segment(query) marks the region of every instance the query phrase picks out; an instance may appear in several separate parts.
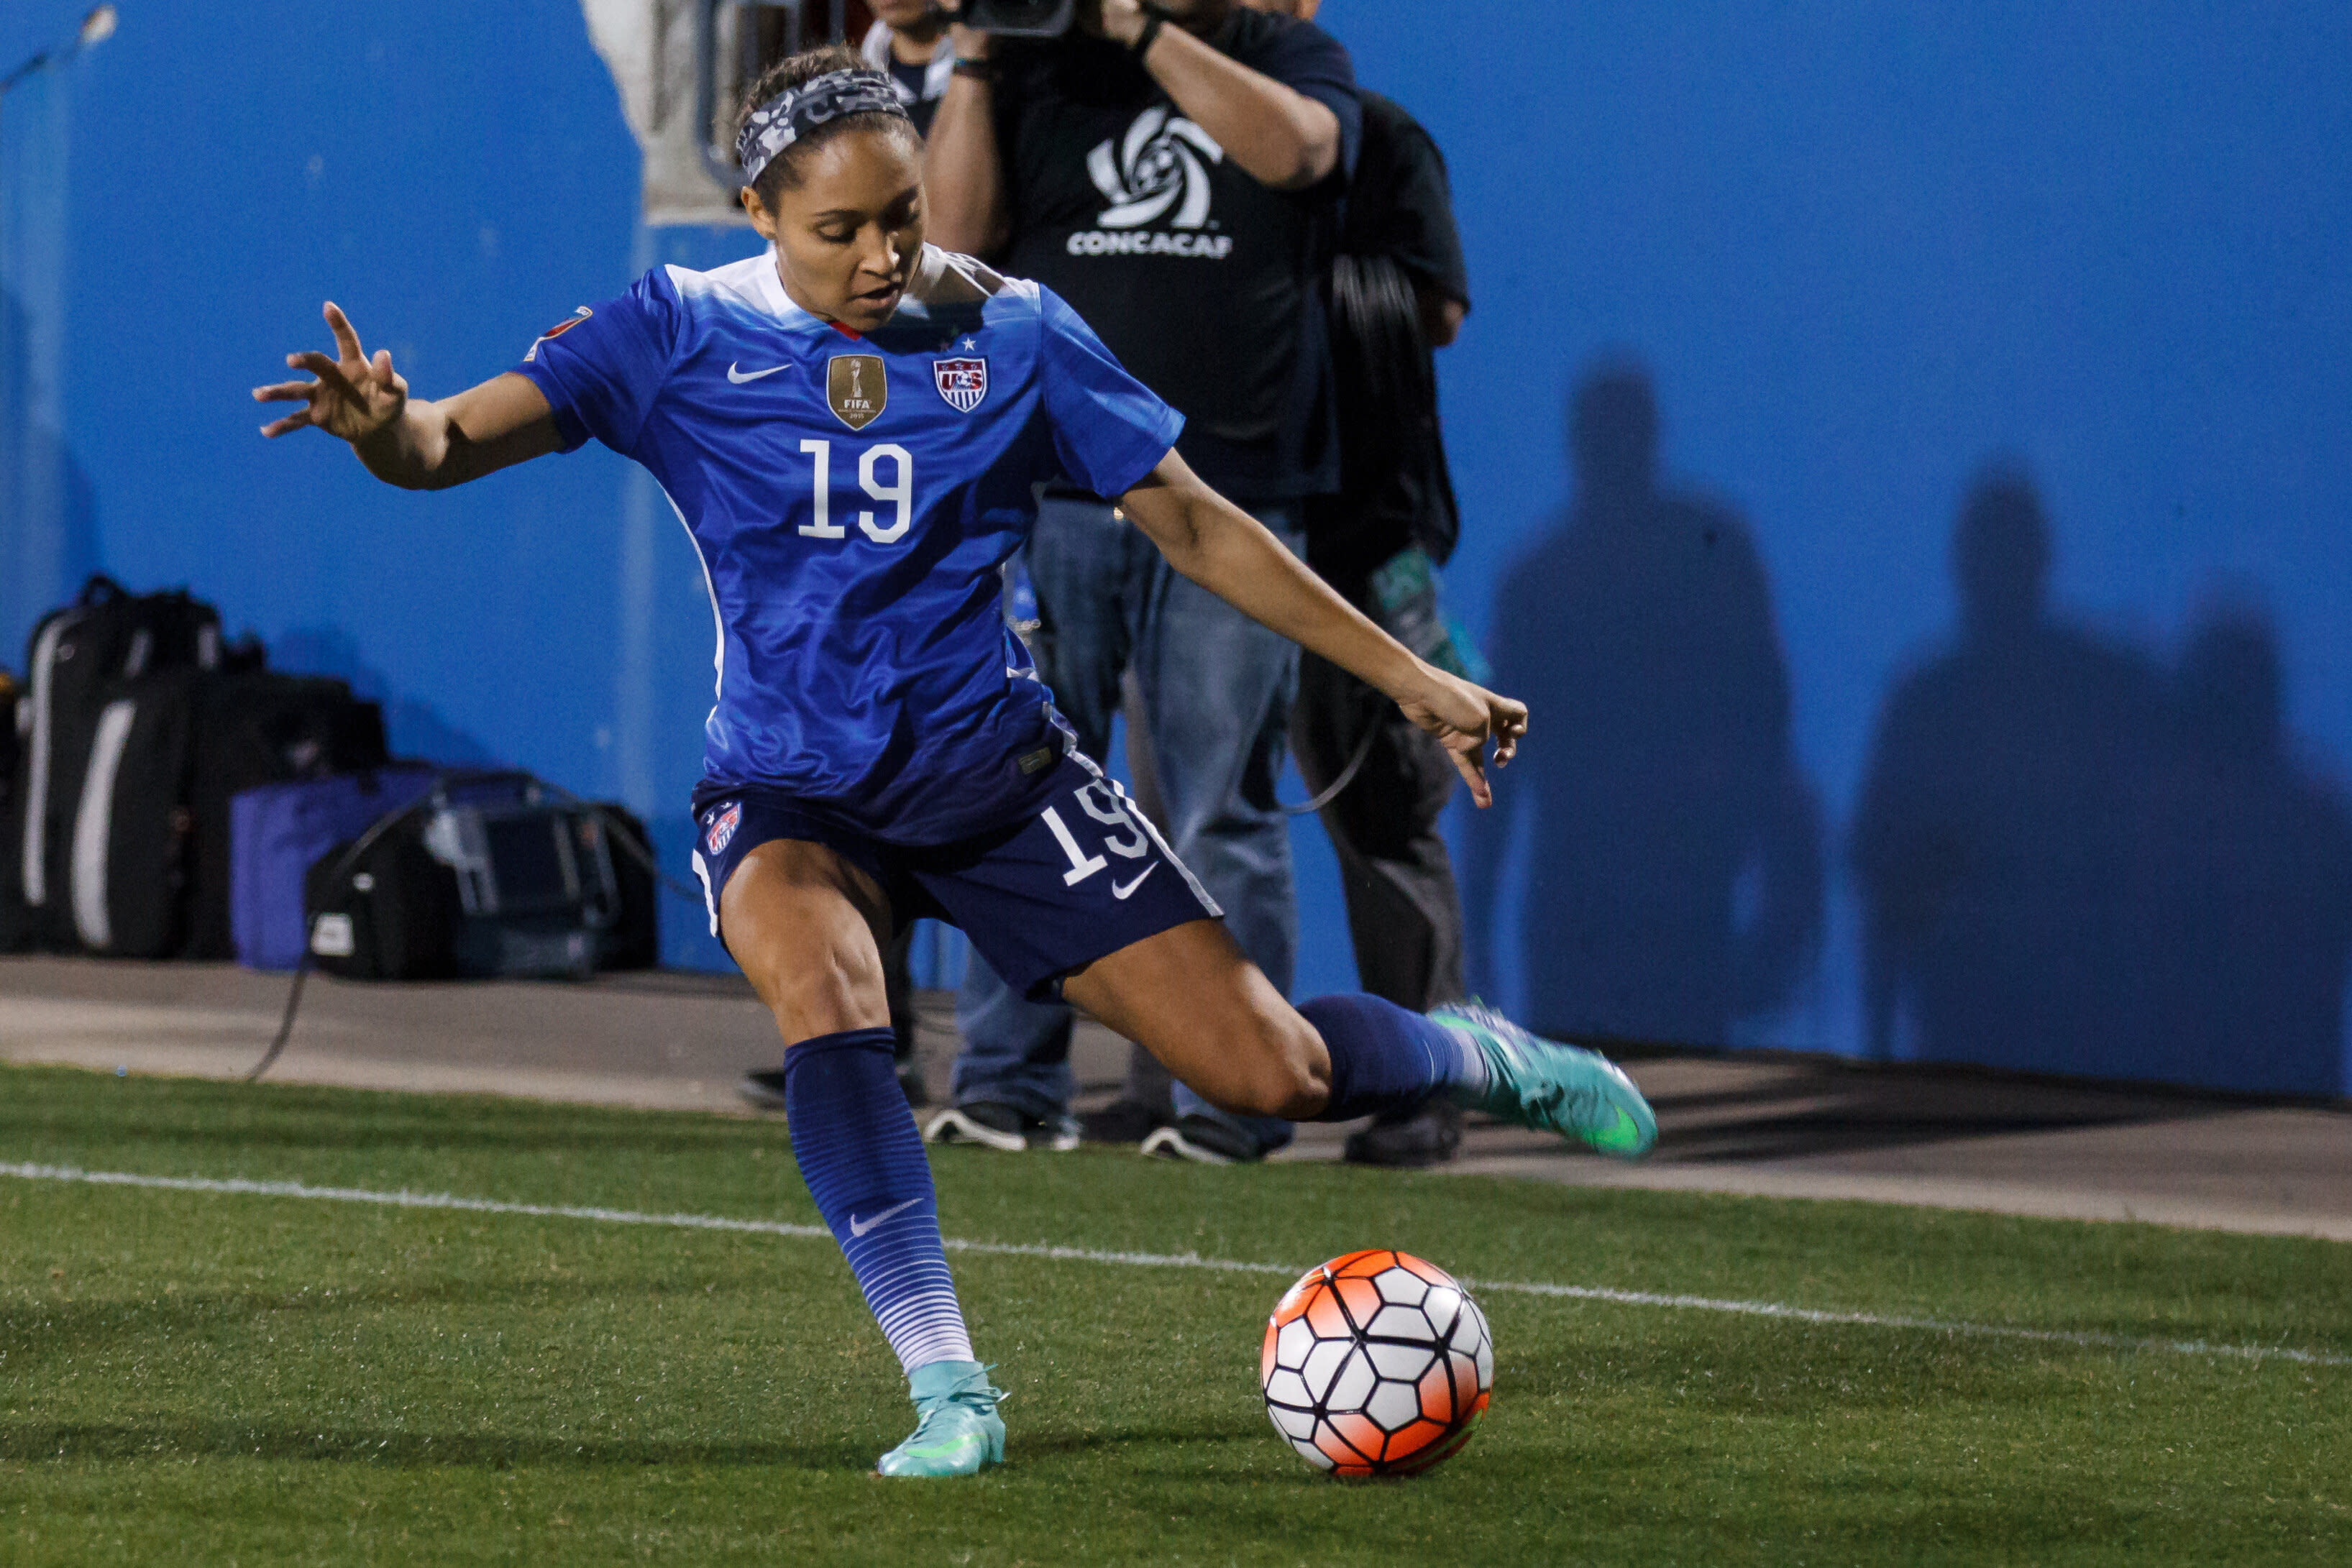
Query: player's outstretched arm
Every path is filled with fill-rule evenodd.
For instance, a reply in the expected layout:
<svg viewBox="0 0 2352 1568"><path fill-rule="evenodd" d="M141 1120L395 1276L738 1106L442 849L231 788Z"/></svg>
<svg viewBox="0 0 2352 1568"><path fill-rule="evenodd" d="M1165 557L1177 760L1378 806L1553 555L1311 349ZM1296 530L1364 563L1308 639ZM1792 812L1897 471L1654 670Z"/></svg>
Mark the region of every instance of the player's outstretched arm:
<svg viewBox="0 0 2352 1568"><path fill-rule="evenodd" d="M442 489L561 449L560 436L547 399L528 378L509 372L440 402L411 399L406 381L394 371L388 350L366 356L354 329L338 307L329 301L322 311L336 345L335 356L314 350L287 355L288 368L310 371L313 379L256 387L252 394L257 402L299 402L302 406L261 427L263 436L275 438L306 427L317 427L350 444L368 470L389 484L410 489Z"/></svg>
<svg viewBox="0 0 2352 1568"><path fill-rule="evenodd" d="M1254 518L1208 488L1172 449L1144 480L1120 498L1122 508L1178 570L1262 623L1360 678L1393 699L1414 723L1441 739L1481 808L1493 800L1484 767L1490 741L1496 766L1507 764L1527 727L1526 706L1425 664L1345 601Z"/></svg>

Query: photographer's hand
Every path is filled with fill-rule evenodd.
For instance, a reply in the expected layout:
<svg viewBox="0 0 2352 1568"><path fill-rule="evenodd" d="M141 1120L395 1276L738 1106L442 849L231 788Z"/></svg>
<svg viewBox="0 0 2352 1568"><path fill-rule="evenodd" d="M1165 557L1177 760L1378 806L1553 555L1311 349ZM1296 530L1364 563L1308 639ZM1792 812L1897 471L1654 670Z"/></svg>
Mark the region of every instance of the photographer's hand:
<svg viewBox="0 0 2352 1568"><path fill-rule="evenodd" d="M982 62L989 58L991 35L961 22L961 0L940 0L939 9L950 18L948 39L950 51L958 60Z"/></svg>
<svg viewBox="0 0 2352 1568"><path fill-rule="evenodd" d="M1096 0L1080 7L1080 26L1131 49L1141 36L1150 14L1144 9L1141 0Z"/></svg>
<svg viewBox="0 0 2352 1568"><path fill-rule="evenodd" d="M958 21L950 29L950 42L960 66L939 103L927 140L927 200L929 207L929 237L946 250L984 257L1002 248L1011 236L1010 210L1005 198L992 103L992 67L984 66L990 56L990 36ZM945 5L951 17L961 16L959 4Z"/></svg>
<svg viewBox="0 0 2352 1568"><path fill-rule="evenodd" d="M1132 50L1150 34L1139 59L1183 114L1221 146L1232 162L1262 184L1276 190L1301 191L1325 179L1339 162L1341 132L1337 116L1328 106L1225 55L1176 20L1165 21L1140 0L1082 0L1077 16L1082 28Z"/></svg>

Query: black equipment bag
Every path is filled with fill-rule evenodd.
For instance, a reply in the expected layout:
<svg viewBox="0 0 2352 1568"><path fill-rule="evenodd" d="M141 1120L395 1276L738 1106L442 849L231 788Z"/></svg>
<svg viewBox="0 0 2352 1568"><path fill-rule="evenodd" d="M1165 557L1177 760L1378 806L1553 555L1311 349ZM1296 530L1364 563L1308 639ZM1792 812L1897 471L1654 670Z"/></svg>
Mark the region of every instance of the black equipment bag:
<svg viewBox="0 0 2352 1568"><path fill-rule="evenodd" d="M74 945L77 923L71 904L75 822L81 805L100 716L120 681L171 671L214 669L222 662L218 613L182 591L141 596L129 594L108 577L93 576L70 604L42 618L33 631L28 649L26 686L20 713L21 751L16 882L37 943L60 949Z"/></svg>
<svg viewBox="0 0 2352 1568"><path fill-rule="evenodd" d="M83 947L96 953L142 958L164 957L176 951L183 936L187 841L192 825L186 804L195 690L203 674L183 668L124 678L103 689L68 839L68 904L75 934Z"/></svg>
<svg viewBox="0 0 2352 1568"><path fill-rule="evenodd" d="M657 956L651 852L641 825L619 809L550 799L550 789L527 774L450 774L427 797L381 820L358 839L328 852L305 877L310 958L320 969L351 979L583 976L602 967L646 967Z"/></svg>
<svg viewBox="0 0 2352 1568"><path fill-rule="evenodd" d="M188 908L184 956L224 961L236 956L231 920L231 798L242 790L267 785L371 771L389 762L381 707L355 698L343 680L278 674L258 669L215 675L197 692L190 789L187 800L193 821L187 872Z"/></svg>
<svg viewBox="0 0 2352 1568"><path fill-rule="evenodd" d="M612 839L611 858L619 892L618 920L607 936L600 969L631 970L656 967L659 960L658 907L659 893L656 862L651 841L641 821L619 804L606 802L593 808Z"/></svg>
<svg viewBox="0 0 2352 1568"><path fill-rule="evenodd" d="M30 940L30 916L22 901L19 844L24 825L19 793L21 787L21 750L18 726L21 693L11 677L0 671L0 955L17 951Z"/></svg>
<svg viewBox="0 0 2352 1568"><path fill-rule="evenodd" d="M328 851L306 873L304 900L310 964L345 978L371 980L440 979L455 977L455 933L462 914L455 873L426 852L420 833L395 829L370 839L367 835Z"/></svg>

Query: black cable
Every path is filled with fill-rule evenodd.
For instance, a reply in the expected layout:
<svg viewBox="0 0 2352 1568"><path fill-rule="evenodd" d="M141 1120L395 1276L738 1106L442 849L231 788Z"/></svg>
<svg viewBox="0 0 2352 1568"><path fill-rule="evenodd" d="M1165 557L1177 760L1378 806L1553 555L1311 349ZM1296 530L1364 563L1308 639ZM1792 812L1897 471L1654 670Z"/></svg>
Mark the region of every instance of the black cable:
<svg viewBox="0 0 2352 1568"><path fill-rule="evenodd" d="M338 858L329 883L339 884L351 874L370 850L394 828L430 807L446 804L450 788L512 782L551 792L567 803L583 808L604 824L609 836L670 893L700 908L703 898L698 890L664 872L647 846L638 841L633 825L613 807L584 801L568 790L524 772L510 770L452 770L438 773L430 790L373 821ZM249 1083L259 1080L282 1054L290 1039L305 986L313 967L309 920L306 912L304 948L293 977L275 1039L244 1080Z"/></svg>
<svg viewBox="0 0 2352 1568"><path fill-rule="evenodd" d="M394 828L444 797L453 774L437 775L432 789L376 820L338 856L330 883L340 883L352 873L366 852ZM306 982L312 967L310 922L306 909L304 920L304 946L289 990L278 1033L263 1056L245 1077L247 1082L257 1082L278 1059L289 1040ZM500 775L493 775L470 781L484 781Z"/></svg>
<svg viewBox="0 0 2352 1568"><path fill-rule="evenodd" d="M277 1034L261 1059L245 1076L245 1082L255 1082L274 1064L284 1050L290 1037L305 984L311 968L311 957L307 944L299 963L287 998Z"/></svg>
<svg viewBox="0 0 2352 1568"><path fill-rule="evenodd" d="M1367 759L1379 733L1379 725L1376 718L1368 727L1347 764L1330 784L1305 802L1282 805L1282 810L1286 815L1298 816L1318 812L1331 803L1352 781Z"/></svg>
<svg viewBox="0 0 2352 1568"><path fill-rule="evenodd" d="M665 871L648 847L638 840L630 821L611 807L598 803L580 802L559 787L550 786L592 812L605 823L613 838L664 888L677 897L700 908L705 901L700 890Z"/></svg>
<svg viewBox="0 0 2352 1568"><path fill-rule="evenodd" d="M1412 277L1391 257L1344 255L1335 258L1329 280L1331 343L1339 419L1341 477L1336 507L1360 528L1404 529L1442 565L1450 554L1460 526L1440 432L1434 367L1421 320L1419 295Z"/></svg>

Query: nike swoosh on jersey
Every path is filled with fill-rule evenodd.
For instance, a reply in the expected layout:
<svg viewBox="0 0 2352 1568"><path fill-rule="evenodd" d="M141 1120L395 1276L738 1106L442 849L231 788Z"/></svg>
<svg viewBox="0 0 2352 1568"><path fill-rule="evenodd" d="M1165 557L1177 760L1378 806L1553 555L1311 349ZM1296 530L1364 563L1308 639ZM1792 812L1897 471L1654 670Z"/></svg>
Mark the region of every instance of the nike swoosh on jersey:
<svg viewBox="0 0 2352 1568"><path fill-rule="evenodd" d="M748 373L740 372L736 362L731 362L727 371L727 377L731 383L740 385L754 382L790 367L789 362L764 370Z"/></svg>
<svg viewBox="0 0 2352 1568"><path fill-rule="evenodd" d="M1114 883L1113 891L1115 898L1123 901L1129 897L1151 873L1159 868L1156 861L1130 882L1123 885Z"/></svg>
<svg viewBox="0 0 2352 1568"><path fill-rule="evenodd" d="M850 1222L850 1228L854 1238L861 1238L887 1219L919 1202L920 1198L910 1198L862 1221L853 1214Z"/></svg>

